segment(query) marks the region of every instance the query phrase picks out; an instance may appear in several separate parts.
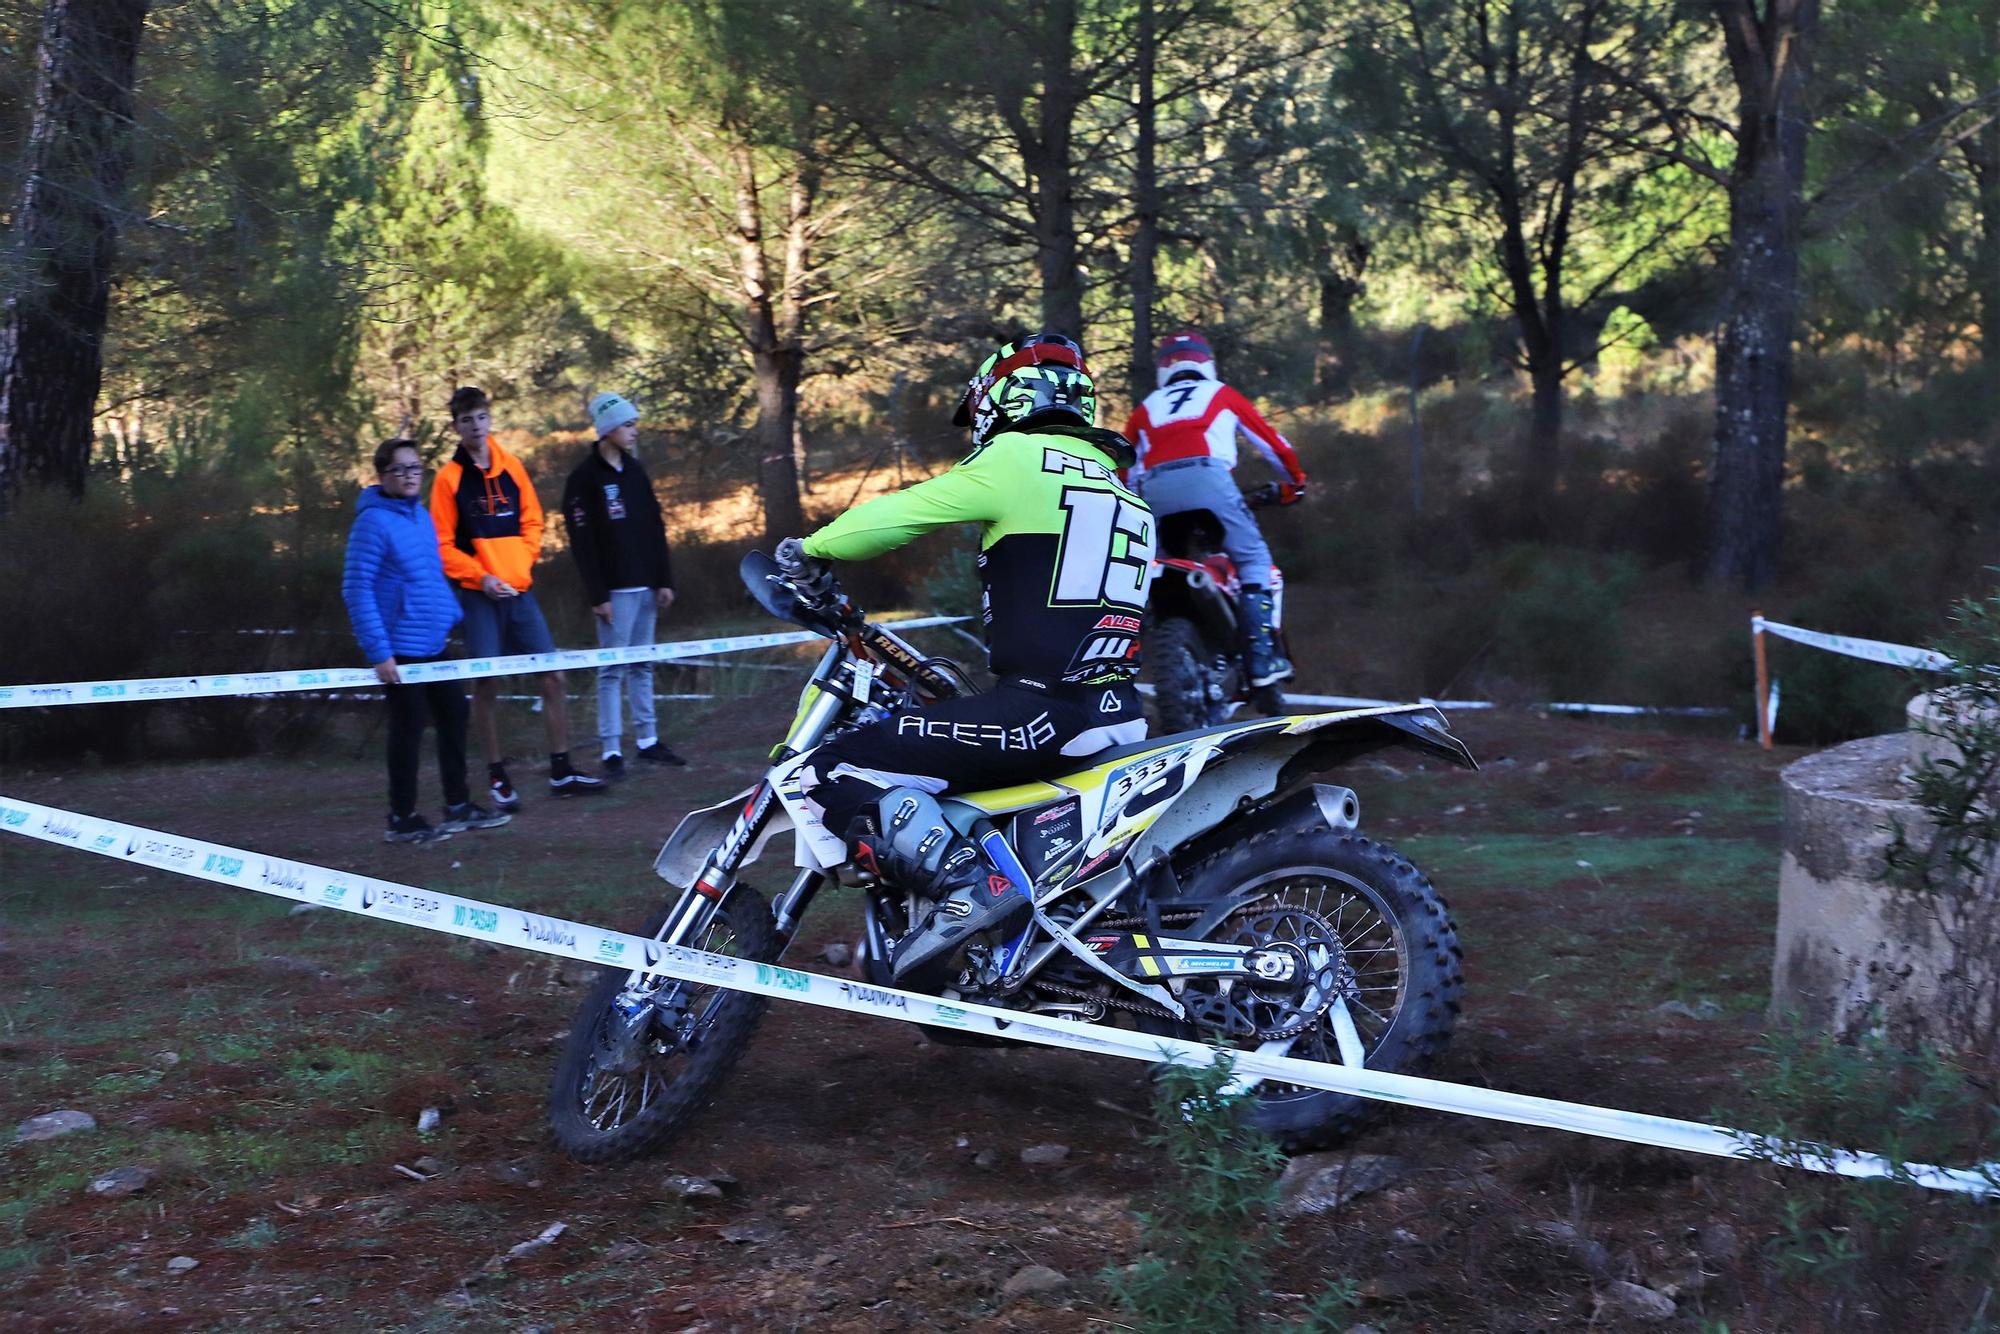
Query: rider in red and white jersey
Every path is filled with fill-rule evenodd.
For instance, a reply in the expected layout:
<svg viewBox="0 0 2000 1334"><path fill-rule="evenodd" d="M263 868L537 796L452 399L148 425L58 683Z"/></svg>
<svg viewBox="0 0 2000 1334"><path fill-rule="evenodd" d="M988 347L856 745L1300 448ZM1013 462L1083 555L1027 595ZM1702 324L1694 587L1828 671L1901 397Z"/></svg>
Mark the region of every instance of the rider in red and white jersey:
<svg viewBox="0 0 2000 1334"><path fill-rule="evenodd" d="M1231 474L1238 460L1239 440L1247 440L1284 479L1280 494L1282 504L1302 498L1308 479L1291 444L1268 423L1247 398L1217 378L1212 349L1200 333L1185 330L1162 341L1155 356L1158 388L1133 411L1123 434L1136 444L1139 460L1128 477L1158 517L1196 509L1211 511L1222 525L1224 549L1238 570L1247 630L1246 665L1252 686L1263 687L1292 677L1292 664L1278 652L1272 626L1271 559L1268 547Z"/></svg>

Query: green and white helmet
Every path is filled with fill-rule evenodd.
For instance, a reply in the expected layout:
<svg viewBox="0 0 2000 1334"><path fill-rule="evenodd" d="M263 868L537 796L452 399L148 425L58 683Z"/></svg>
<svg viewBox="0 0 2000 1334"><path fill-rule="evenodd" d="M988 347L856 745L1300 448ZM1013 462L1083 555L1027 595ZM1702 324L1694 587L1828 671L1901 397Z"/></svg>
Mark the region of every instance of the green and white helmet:
<svg viewBox="0 0 2000 1334"><path fill-rule="evenodd" d="M971 427L973 445L983 445L995 434L1045 415L1071 416L1085 426L1095 425L1095 387L1080 345L1064 335L1044 332L1006 343L985 360L970 381L952 420L954 425Z"/></svg>

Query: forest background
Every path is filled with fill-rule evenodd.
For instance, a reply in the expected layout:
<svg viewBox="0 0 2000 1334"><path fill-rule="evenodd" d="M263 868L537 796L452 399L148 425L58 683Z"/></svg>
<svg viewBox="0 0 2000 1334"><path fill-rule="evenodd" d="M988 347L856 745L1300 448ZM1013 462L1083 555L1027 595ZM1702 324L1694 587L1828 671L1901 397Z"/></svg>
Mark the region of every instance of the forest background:
<svg viewBox="0 0 2000 1334"><path fill-rule="evenodd" d="M447 457L444 401L455 384L482 384L550 501L589 441L583 402L602 388L633 396L676 540L684 619L749 623L731 574L740 552L951 462L964 442L946 423L965 376L999 338L1045 326L1086 341L1109 425L1151 384L1154 340L1191 325L1304 453L1315 494L1265 524L1289 576L1295 653L1314 689L1748 706L1748 607L1838 632L1925 643L1955 596L1987 587L2000 501L2000 8L1981 0L1054 0L1004 7L959 0L46 0L0 0L0 285L0 681L99 678L348 661L337 579L353 495L377 439L407 433ZM1802 658L1787 665L1784 729L1816 741L1889 722L1904 684L1878 668ZM865 601L969 609L970 546L940 537L861 579ZM10 731L4 749L126 752L168 743L132 710L67 710ZM172 739L226 751L312 730L304 705L257 717L227 700ZM541 578L560 642L583 643L588 617L559 565Z"/></svg>

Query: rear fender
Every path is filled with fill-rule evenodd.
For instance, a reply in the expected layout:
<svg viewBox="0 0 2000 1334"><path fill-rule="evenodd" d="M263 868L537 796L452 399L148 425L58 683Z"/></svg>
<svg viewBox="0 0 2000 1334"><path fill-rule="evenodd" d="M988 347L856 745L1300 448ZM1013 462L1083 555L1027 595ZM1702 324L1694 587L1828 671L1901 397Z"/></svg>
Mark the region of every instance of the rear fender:
<svg viewBox="0 0 2000 1334"><path fill-rule="evenodd" d="M1206 568L1162 562L1149 597L1153 618L1180 614L1194 622L1210 645L1223 650L1236 643L1239 633L1235 604Z"/></svg>
<svg viewBox="0 0 2000 1334"><path fill-rule="evenodd" d="M1389 745L1409 745L1448 758L1468 768L1477 768L1468 750L1446 728L1441 713L1428 705L1403 705L1270 720L1287 726L1248 724L1242 732L1219 735L1210 740L1219 752L1133 843L1128 856L1136 868L1174 855L1177 850L1197 841L1240 812L1278 807L1281 798L1312 802L1331 826L1353 828L1359 821L1358 802L1347 789L1315 784L1309 797L1293 795L1313 775Z"/></svg>

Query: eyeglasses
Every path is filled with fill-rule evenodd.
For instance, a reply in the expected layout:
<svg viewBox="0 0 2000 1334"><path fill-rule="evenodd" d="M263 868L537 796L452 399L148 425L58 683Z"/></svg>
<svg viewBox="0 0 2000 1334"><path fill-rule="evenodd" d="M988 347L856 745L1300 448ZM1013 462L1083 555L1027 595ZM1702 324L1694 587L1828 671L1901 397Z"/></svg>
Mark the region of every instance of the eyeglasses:
<svg viewBox="0 0 2000 1334"><path fill-rule="evenodd" d="M421 477L426 470L423 464L412 465L394 466L382 469L381 476L406 476Z"/></svg>

